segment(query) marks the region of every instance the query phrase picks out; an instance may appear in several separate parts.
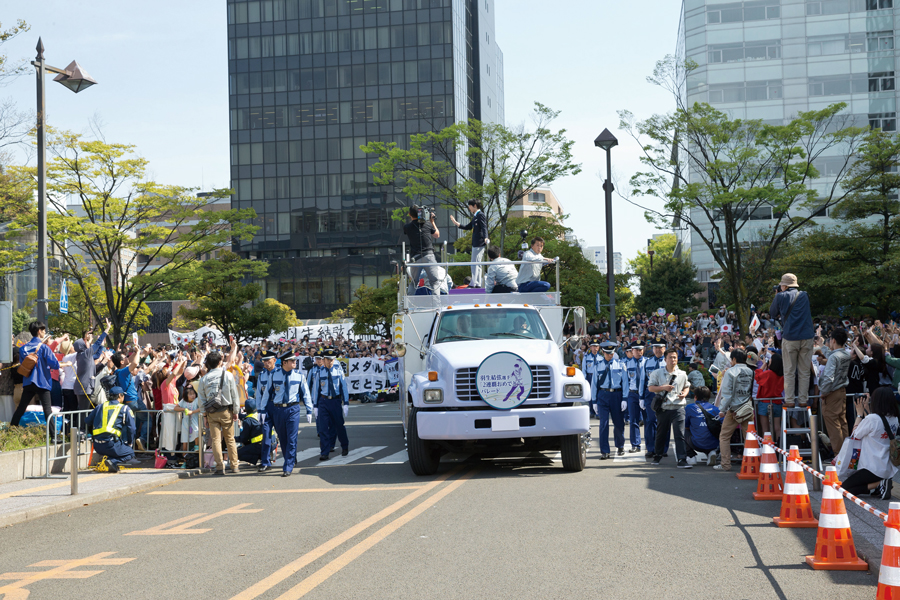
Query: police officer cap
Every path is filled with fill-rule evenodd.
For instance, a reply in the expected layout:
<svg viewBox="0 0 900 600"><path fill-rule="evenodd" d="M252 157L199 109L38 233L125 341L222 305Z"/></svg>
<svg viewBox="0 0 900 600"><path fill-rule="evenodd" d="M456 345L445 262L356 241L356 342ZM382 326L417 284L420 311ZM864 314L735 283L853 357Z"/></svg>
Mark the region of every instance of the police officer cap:
<svg viewBox="0 0 900 600"><path fill-rule="evenodd" d="M296 357L293 350L290 350L285 352L279 356L278 357L281 361L290 360L296 360Z"/></svg>
<svg viewBox="0 0 900 600"><path fill-rule="evenodd" d="M323 358L338 358L338 352L332 347L327 347L322 350L321 354Z"/></svg>
<svg viewBox="0 0 900 600"><path fill-rule="evenodd" d="M638 342L635 342L631 344L631 349L638 349L643 350L644 347L643 344L642 344Z"/></svg>
<svg viewBox="0 0 900 600"><path fill-rule="evenodd" d="M615 350L617 346L617 344L611 341L607 341L600 344L601 349L605 351L611 352Z"/></svg>
<svg viewBox="0 0 900 600"><path fill-rule="evenodd" d="M652 347L656 347L665 348L667 344L663 343L655 343L651 344Z"/></svg>
<svg viewBox="0 0 900 600"><path fill-rule="evenodd" d="M109 393L111 397L115 397L119 395L124 395L125 391L122 387L118 386L114 386L110 388Z"/></svg>
<svg viewBox="0 0 900 600"><path fill-rule="evenodd" d="M600 342L597 340L592 340L589 345L592 347L595 346L600 346Z"/></svg>
<svg viewBox="0 0 900 600"><path fill-rule="evenodd" d="M271 358L276 358L277 356L274 351L266 350L262 352L261 351L260 357L262 360L273 359Z"/></svg>

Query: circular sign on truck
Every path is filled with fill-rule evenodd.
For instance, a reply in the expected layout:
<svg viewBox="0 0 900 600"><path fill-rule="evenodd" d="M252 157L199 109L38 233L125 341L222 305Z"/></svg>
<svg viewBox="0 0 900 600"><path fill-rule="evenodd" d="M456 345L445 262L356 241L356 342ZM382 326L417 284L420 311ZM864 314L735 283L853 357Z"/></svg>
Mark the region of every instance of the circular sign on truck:
<svg viewBox="0 0 900 600"><path fill-rule="evenodd" d="M491 407L502 410L510 410L522 404L530 395L532 388L532 374L529 366L523 358L511 352L500 352L489 356L481 363L476 374L476 388L481 398Z"/></svg>

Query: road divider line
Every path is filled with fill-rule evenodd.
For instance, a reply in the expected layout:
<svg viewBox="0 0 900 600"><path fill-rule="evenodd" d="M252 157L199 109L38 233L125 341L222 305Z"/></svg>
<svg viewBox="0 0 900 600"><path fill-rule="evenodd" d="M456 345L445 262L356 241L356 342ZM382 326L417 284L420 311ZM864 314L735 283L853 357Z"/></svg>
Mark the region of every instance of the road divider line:
<svg viewBox="0 0 900 600"><path fill-rule="evenodd" d="M333 560L277 598L277 600L296 600L302 597L380 542L431 507L457 489L478 471L473 469L453 481L448 485L398 518L392 521Z"/></svg>
<svg viewBox="0 0 900 600"><path fill-rule="evenodd" d="M365 530L394 513L398 511L411 502L435 488L463 469L462 465L451 470L429 483L420 487L416 490L389 506L310 551L276 571L272 574L235 596L230 600L250 600L256 598L313 562Z"/></svg>
<svg viewBox="0 0 900 600"><path fill-rule="evenodd" d="M284 494L307 493L352 492L365 492L382 491L405 490L419 490L426 486L416 485L410 486L354 487L296 489L245 490L225 491L211 491L207 490L187 491L160 491L150 492L146 495L183 495L216 496L259 494Z"/></svg>

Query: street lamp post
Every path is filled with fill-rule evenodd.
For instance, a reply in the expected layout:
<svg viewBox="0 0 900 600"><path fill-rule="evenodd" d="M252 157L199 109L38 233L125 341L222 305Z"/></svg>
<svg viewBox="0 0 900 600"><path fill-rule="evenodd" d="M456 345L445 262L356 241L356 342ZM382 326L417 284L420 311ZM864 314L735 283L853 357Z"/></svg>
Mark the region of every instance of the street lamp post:
<svg viewBox="0 0 900 600"><path fill-rule="evenodd" d="M614 187L611 181L611 149L618 144L617 139L608 129L604 129L602 133L594 140L595 146L602 148L606 153L607 174L603 186L605 193L606 227L607 261L607 273L609 297L610 333L610 341L617 342L616 329L614 264L613 259L612 212L612 194Z"/></svg>
<svg viewBox="0 0 900 600"><path fill-rule="evenodd" d="M46 322L47 307L49 300L48 281L46 191L46 150L45 127L45 101L44 80L46 72L57 73L55 80L76 93L97 83L73 60L64 70L46 64L43 54L44 47L39 37L36 59L30 63L36 68L37 80L37 115L36 119L38 196L37 200L38 216L37 298L37 321Z"/></svg>

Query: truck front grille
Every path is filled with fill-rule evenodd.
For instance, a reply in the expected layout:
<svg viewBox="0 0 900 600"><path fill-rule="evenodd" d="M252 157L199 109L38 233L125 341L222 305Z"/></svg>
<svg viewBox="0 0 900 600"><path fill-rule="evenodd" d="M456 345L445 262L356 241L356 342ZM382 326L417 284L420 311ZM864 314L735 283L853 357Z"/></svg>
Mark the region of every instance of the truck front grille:
<svg viewBox="0 0 900 600"><path fill-rule="evenodd" d="M460 401L481 401L476 386L476 380L477 366L458 370L455 377L456 395ZM552 394L552 381L551 370L549 366L531 366L532 382L532 390L527 400L551 398Z"/></svg>

